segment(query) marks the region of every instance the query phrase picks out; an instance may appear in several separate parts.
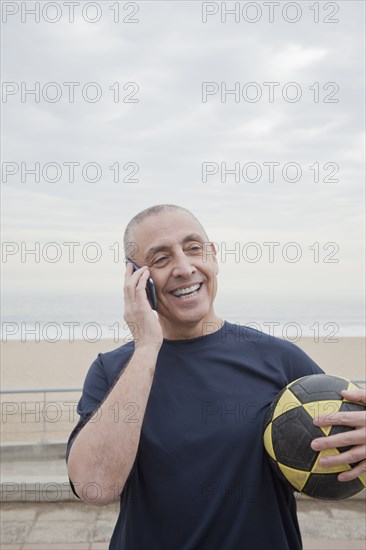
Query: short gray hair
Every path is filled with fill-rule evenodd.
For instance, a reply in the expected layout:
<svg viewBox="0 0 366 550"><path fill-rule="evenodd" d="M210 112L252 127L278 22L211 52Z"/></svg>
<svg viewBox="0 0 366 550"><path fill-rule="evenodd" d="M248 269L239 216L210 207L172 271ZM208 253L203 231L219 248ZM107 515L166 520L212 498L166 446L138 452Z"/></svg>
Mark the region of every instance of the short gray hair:
<svg viewBox="0 0 366 550"><path fill-rule="evenodd" d="M126 257L133 257L135 252L137 252L137 244L134 240L133 229L138 225L145 219L151 216L157 215L163 212L168 212L178 210L186 212L192 216L199 224L202 228L208 241L207 235L202 225L196 217L187 209L183 207L177 205L171 204L159 204L147 208L135 215L129 222L126 227L123 240L124 244L124 251Z"/></svg>

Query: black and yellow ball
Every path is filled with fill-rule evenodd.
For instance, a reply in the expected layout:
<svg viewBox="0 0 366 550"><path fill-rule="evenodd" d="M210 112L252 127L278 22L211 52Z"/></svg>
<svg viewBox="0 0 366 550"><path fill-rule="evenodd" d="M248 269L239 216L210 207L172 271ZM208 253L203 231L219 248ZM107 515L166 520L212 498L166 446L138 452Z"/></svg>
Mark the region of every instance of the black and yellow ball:
<svg viewBox="0 0 366 550"><path fill-rule="evenodd" d="M314 451L310 445L312 440L319 437L325 437L352 429L346 426L331 425L323 427L318 427L313 424L313 419L320 415L329 415L330 422L333 414L342 411L362 411L366 409L365 405L348 401L339 393L343 390L359 388L355 384L341 377L320 374L307 376L294 381L285 387L276 397L270 406L265 419L264 444L272 466L281 479L290 484L293 489L314 498L329 500L341 500L352 496L362 491L366 486L366 473L353 480L345 482L337 481L338 474L343 471L350 470L353 465L344 465L328 468L319 465L319 458L326 456L332 456L344 451L351 447L345 447Z"/></svg>

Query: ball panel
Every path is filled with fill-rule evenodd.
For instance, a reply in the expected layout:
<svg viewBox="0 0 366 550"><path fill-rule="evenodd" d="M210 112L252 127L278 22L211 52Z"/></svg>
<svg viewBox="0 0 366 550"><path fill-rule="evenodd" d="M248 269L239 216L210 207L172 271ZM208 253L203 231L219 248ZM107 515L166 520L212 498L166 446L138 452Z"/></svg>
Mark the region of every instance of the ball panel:
<svg viewBox="0 0 366 550"><path fill-rule="evenodd" d="M320 428L323 432L325 436L328 436L330 431L332 427L331 425L327 426L320 426Z"/></svg>
<svg viewBox="0 0 366 550"><path fill-rule="evenodd" d="M341 500L352 496L358 493L362 490L362 483L358 478L347 482L341 482L337 480L338 473L334 473L332 474L311 474L308 479L303 489L303 493L313 498L329 500Z"/></svg>
<svg viewBox="0 0 366 550"><path fill-rule="evenodd" d="M272 423L270 423L265 430L264 435L264 442L265 448L267 452L273 460L275 460L275 456L272 441Z"/></svg>
<svg viewBox="0 0 366 550"><path fill-rule="evenodd" d="M283 474L276 461L270 458L269 459L270 463L273 469L276 474L287 486L291 486L292 489L295 490L295 487L292 487L288 480L286 478Z"/></svg>
<svg viewBox="0 0 366 550"><path fill-rule="evenodd" d="M349 387L349 381L339 377L322 374L318 375L312 375L301 378L293 383L289 386L291 390L302 403L306 403L321 400L339 400L340 396L340 391Z"/></svg>
<svg viewBox="0 0 366 550"><path fill-rule="evenodd" d="M338 465L330 467L325 467L320 465L319 462L320 458L330 456L335 456L341 453L335 448L330 449L326 449L320 452L319 453L315 463L312 469L312 473L340 473L340 472L349 470L352 468L348 464Z"/></svg>
<svg viewBox="0 0 366 550"><path fill-rule="evenodd" d="M268 408L265 418L265 419L264 423L265 429L272 420L273 414L278 402L280 399L283 393L285 392L286 388L283 388L276 396Z"/></svg>
<svg viewBox="0 0 366 550"><path fill-rule="evenodd" d="M347 412L351 411L362 412L366 410L366 405L364 404L359 403L351 402L344 400L341 406L340 411L347 411Z"/></svg>
<svg viewBox="0 0 366 550"><path fill-rule="evenodd" d="M358 479L359 479L365 488L366 488L366 472L362 474L361 474Z"/></svg>
<svg viewBox="0 0 366 550"><path fill-rule="evenodd" d="M315 462L318 452L311 449L310 444L313 439L317 437L322 437L323 433L318 427L314 426L310 417L302 407L298 407L283 414L274 420L272 424L272 440L274 452L276 460L292 468L301 470L310 471Z"/></svg>
<svg viewBox="0 0 366 550"><path fill-rule="evenodd" d="M273 420L274 420L286 412L302 405L300 401L296 397L287 387L279 399L275 408L273 412Z"/></svg>
<svg viewBox="0 0 366 550"><path fill-rule="evenodd" d="M318 401L305 403L303 406L313 420L314 419L324 415L330 418L333 414L338 413L340 409L342 404L342 400L325 400L323 401ZM327 426L321 427L320 428L325 435L328 435L331 429L331 425Z"/></svg>
<svg viewBox="0 0 366 550"><path fill-rule="evenodd" d="M284 475L286 479L290 482L297 491L301 492L306 482L310 475L310 472L306 471L299 470L291 468L280 463L278 463L278 466Z"/></svg>

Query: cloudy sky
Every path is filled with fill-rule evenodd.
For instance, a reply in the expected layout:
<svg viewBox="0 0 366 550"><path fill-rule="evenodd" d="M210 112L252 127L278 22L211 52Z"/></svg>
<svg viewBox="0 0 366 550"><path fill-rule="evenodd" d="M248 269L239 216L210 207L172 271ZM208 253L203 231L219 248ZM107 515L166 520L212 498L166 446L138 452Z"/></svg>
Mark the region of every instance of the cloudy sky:
<svg viewBox="0 0 366 550"><path fill-rule="evenodd" d="M306 306L309 323L318 319L362 321L364 268L364 72L365 4L361 1L316 2L235 2L151 1L139 2L77 2L72 9L63 2L39 2L39 13L31 14L36 2L2 2L2 55L3 233L5 256L2 263L5 312L9 319L16 319L25 308L37 320L49 308L50 320L62 311L65 317L75 315L75 302L85 314L87 305L95 313L106 306L117 316L121 307L121 287L124 268L120 245L124 227L133 214L154 203L176 203L191 209L205 226L211 239L218 244L221 266L218 311L224 316L250 317L281 314L281 307L296 318ZM224 14L224 7L239 7L237 14ZM74 243L74 261L70 261L70 243ZM36 248L36 255L24 253Z"/></svg>

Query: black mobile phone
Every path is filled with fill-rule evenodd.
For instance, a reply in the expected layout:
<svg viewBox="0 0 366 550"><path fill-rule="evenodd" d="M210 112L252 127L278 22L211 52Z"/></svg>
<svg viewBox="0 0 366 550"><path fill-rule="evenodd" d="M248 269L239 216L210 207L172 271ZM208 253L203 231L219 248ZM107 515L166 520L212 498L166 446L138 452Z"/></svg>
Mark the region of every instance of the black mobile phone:
<svg viewBox="0 0 366 550"><path fill-rule="evenodd" d="M146 290L147 298L153 310L157 310L157 305L158 307L157 300L155 286L153 281L151 277L149 277L147 281ZM141 267L130 259L126 257L126 262L128 262L132 264L134 269L133 271L135 271Z"/></svg>

